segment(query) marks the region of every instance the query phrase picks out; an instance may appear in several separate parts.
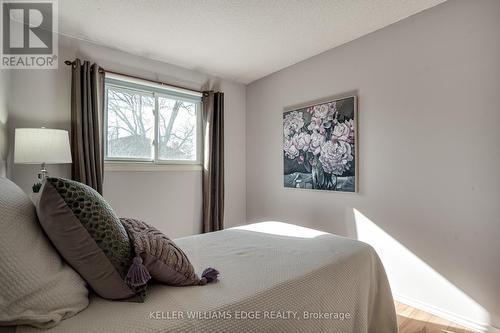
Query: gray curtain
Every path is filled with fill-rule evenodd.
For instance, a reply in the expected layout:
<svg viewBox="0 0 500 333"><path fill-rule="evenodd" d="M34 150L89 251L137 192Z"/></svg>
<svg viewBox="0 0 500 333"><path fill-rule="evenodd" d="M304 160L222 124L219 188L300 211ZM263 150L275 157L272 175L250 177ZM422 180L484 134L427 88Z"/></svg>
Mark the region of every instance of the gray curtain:
<svg viewBox="0 0 500 333"><path fill-rule="evenodd" d="M104 99L104 74L100 67L95 64L91 64L87 61L82 62L77 58L72 64L71 111L71 146L73 163L72 166L72 179L88 185L97 191L102 194L103 174L103 145L102 130Z"/></svg>
<svg viewBox="0 0 500 333"><path fill-rule="evenodd" d="M211 232L223 229L224 209L224 93L210 91L203 93L203 117L204 139L204 158L203 181L203 232Z"/></svg>

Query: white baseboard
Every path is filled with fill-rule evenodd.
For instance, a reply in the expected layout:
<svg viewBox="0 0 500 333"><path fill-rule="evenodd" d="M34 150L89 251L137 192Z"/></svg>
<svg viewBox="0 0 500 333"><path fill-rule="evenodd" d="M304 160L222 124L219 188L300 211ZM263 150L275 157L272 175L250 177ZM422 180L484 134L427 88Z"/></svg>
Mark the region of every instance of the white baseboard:
<svg viewBox="0 0 500 333"><path fill-rule="evenodd" d="M429 313L457 324L467 328L473 330L486 333L500 333L500 328L494 327L488 324L483 323L479 323L475 321L457 314L451 312L437 307L412 298L407 297L399 294L394 294L394 299L399 302Z"/></svg>

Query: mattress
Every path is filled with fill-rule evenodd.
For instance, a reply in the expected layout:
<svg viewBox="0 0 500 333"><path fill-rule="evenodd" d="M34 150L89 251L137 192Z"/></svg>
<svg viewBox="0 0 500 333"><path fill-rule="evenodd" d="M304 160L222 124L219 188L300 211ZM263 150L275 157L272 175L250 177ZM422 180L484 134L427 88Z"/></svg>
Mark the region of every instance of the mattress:
<svg viewBox="0 0 500 333"><path fill-rule="evenodd" d="M141 303L115 302L93 297L88 308L74 317L63 321L58 326L42 332L53 333L107 333L140 332L144 333L203 332L325 332L387 333L398 332L393 300L384 269L375 251L365 243L314 230L278 222L264 222L217 232L187 237L174 240L186 253L199 273L208 266L217 268L221 273L219 282L203 286L171 287L157 284L150 287L146 301ZM16 333L30 333L43 331L32 327L18 326Z"/></svg>

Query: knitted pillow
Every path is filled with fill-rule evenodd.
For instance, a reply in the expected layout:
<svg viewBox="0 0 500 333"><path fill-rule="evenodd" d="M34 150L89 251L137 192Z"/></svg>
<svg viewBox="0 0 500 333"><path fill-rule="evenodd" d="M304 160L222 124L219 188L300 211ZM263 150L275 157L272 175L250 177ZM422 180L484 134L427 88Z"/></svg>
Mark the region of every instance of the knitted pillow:
<svg viewBox="0 0 500 333"><path fill-rule="evenodd" d="M125 283L124 279L127 273L132 257L132 249L127 233L110 206L97 192L88 186L75 181L59 178L48 178L44 183L37 207L37 211L41 225L52 242L59 252L74 269L84 278L97 294L104 298L111 299L126 299L135 295L135 291Z"/></svg>
<svg viewBox="0 0 500 333"><path fill-rule="evenodd" d="M141 285L148 281L151 277L158 281L171 286L203 285L217 280L218 271L212 268L204 269L201 280L196 274L192 265L184 252L170 239L158 230L142 221L129 218L119 218L127 231L135 249L136 256L127 277L128 283L132 285Z"/></svg>

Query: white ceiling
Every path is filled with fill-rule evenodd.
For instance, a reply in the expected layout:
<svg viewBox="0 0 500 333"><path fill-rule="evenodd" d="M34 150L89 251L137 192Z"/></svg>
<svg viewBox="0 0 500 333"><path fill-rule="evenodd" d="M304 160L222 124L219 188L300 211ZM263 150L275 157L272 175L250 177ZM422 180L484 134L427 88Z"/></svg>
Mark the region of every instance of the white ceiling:
<svg viewBox="0 0 500 333"><path fill-rule="evenodd" d="M59 0L60 33L104 45L135 54L244 83L248 83L305 59L369 33L445 1L441 0L203 0Z"/></svg>

